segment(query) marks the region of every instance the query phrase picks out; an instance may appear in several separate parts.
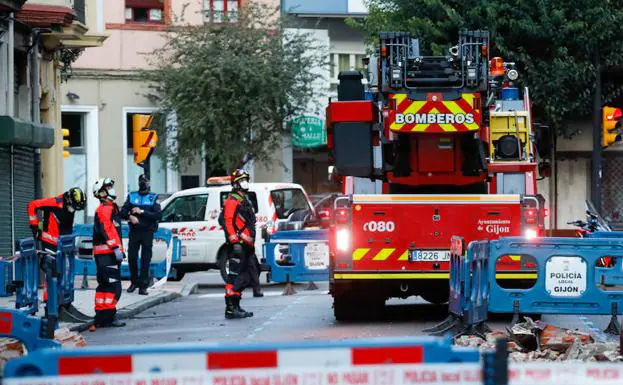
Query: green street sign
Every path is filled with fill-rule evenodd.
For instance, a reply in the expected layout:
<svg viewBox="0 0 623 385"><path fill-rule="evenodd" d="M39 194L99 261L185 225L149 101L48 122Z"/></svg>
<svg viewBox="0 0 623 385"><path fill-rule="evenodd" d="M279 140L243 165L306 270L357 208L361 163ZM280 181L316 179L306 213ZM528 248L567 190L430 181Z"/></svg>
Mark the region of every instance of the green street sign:
<svg viewBox="0 0 623 385"><path fill-rule="evenodd" d="M294 147L303 148L308 148L319 147L327 144L326 131L324 127L324 121L318 117L312 116L302 116L293 120L292 125L292 143Z"/></svg>

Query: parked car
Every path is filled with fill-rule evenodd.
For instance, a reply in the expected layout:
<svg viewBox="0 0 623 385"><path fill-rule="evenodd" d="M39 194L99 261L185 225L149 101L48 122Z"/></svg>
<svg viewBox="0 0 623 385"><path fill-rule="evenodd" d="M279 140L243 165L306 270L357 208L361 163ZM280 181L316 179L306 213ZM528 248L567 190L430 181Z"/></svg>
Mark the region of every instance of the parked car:
<svg viewBox="0 0 623 385"><path fill-rule="evenodd" d="M190 272L219 268L224 276L227 271L226 260L225 235L218 223L218 217L227 196L231 190L228 177L218 177L208 179L208 186L178 191L161 203L163 213L160 226L172 230L182 242L182 261L174 265L178 277ZM262 231L264 227L270 233L279 227L282 222L291 222L302 213L314 213L314 208L301 185L289 183L250 183L248 196L256 212L256 254L261 261L263 257L262 252L263 241ZM156 261L164 259L165 255L156 255L156 249L152 260Z"/></svg>

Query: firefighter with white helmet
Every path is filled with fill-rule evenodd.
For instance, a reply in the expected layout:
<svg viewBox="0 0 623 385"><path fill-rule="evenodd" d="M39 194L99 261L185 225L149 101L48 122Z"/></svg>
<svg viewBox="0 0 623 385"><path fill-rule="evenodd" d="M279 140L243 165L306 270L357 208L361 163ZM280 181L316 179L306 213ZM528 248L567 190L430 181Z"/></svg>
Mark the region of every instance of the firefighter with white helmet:
<svg viewBox="0 0 623 385"><path fill-rule="evenodd" d="M95 326L104 327L111 326L118 327L125 326L124 322L119 321L116 317L116 306L120 298L122 289L120 271L121 263L125 258L122 241L121 220L119 208L115 202L117 197L114 187L114 181L109 178L102 178L95 182L92 190L93 194L100 202L95 214L93 232L93 252L96 263L98 284L95 296Z"/></svg>

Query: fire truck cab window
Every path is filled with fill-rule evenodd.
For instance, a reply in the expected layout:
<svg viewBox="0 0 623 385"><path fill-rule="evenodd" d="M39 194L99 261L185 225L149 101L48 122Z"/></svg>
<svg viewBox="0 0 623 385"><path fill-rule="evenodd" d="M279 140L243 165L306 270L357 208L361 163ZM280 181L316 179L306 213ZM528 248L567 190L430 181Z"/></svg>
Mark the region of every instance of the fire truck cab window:
<svg viewBox="0 0 623 385"><path fill-rule="evenodd" d="M275 190L271 192L271 197L276 210L278 219L287 219L293 212L310 210L309 204L302 190L298 189L284 189L280 190Z"/></svg>
<svg viewBox="0 0 623 385"><path fill-rule="evenodd" d="M200 195L182 196L175 199L163 209L162 222L179 222L204 221L205 217L208 194L204 194Z"/></svg>

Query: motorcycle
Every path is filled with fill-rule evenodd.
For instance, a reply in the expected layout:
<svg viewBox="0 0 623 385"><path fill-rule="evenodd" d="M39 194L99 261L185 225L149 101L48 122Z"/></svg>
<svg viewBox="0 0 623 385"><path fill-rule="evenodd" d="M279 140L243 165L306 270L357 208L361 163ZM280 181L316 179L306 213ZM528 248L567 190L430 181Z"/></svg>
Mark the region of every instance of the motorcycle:
<svg viewBox="0 0 623 385"><path fill-rule="evenodd" d="M576 236L580 238L590 238L590 234L600 231L601 232L608 232L612 231L607 223L596 211L591 202L587 200L586 203L587 208L586 213L587 221L578 220L566 223L578 227ZM604 267L609 268L614 267L616 263L616 259L611 257L601 257L597 263L597 267Z"/></svg>

